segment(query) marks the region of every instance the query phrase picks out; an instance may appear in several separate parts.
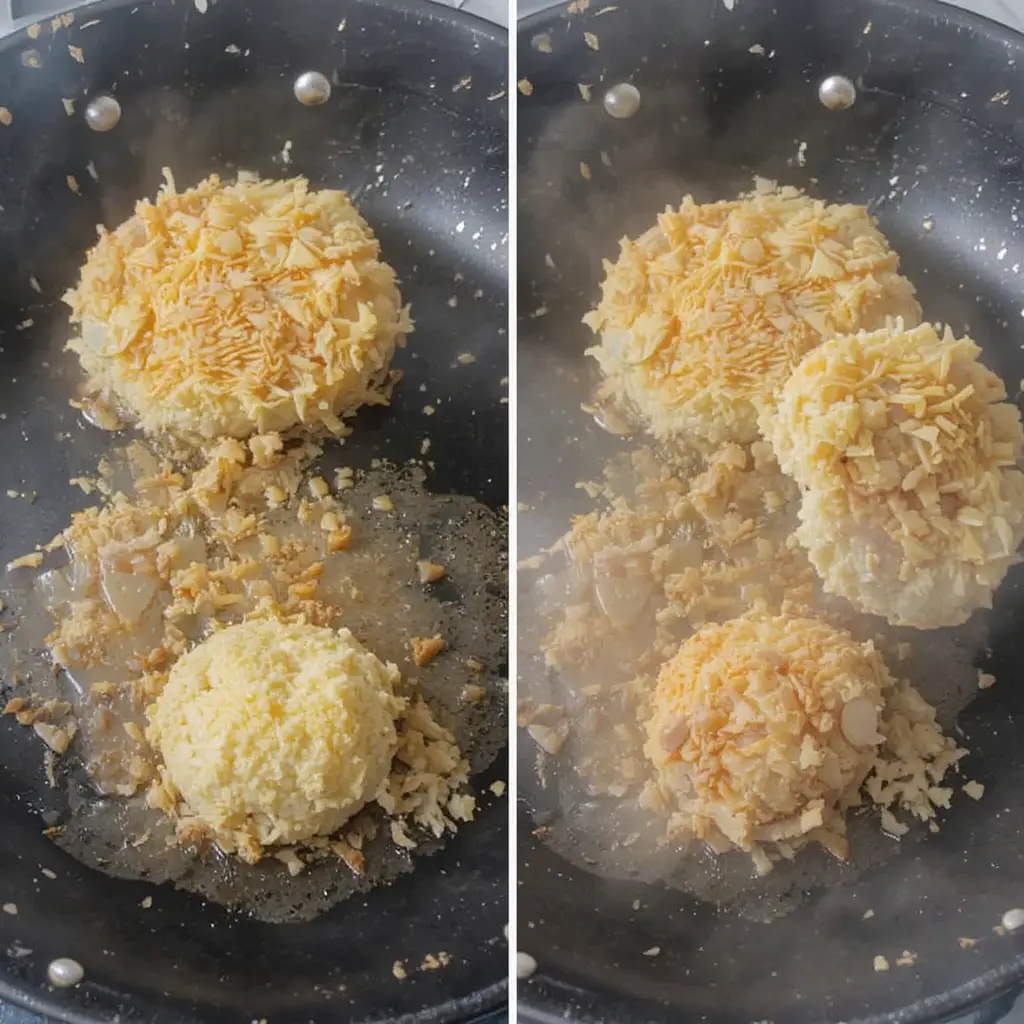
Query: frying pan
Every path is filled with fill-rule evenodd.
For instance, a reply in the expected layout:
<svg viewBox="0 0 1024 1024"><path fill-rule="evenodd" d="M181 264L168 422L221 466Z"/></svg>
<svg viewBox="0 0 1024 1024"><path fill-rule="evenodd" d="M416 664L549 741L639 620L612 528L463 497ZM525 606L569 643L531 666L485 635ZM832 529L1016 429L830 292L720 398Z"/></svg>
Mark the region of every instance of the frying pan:
<svg viewBox="0 0 1024 1024"><path fill-rule="evenodd" d="M558 537L572 513L590 510L572 482L593 478L614 443L579 408L596 382L582 354L591 336L578 320L598 297L602 257L614 257L620 236L640 234L663 207L690 191L702 200L729 198L748 189L755 174L798 185L825 199L864 202L877 217L918 291L926 316L972 333L1013 395L1024 374L1024 232L1024 39L989 21L925 0L657 0L605 6L596 0L582 14L550 9L519 22L519 76L533 84L532 95L519 97L519 496L532 510L520 515L520 550L527 555ZM532 834L559 812L535 778L532 743L523 736L520 781L519 947L537 960L538 972L519 987L521 1020L778 1022L937 1020L996 997L984 1019L999 1017L1024 976L1024 937L993 933L1005 910L1024 905L1024 749L1023 744L1024 578L1018 568L998 592L980 665L1002 681L973 700L956 722L964 745L972 751L963 772L988 787L982 801L955 800L938 834L902 846L891 860L862 872L844 870L837 886L799 888L797 909L766 924L665 887L599 877L556 854ZM635 117L615 120L601 106L605 88L632 81L642 100ZM818 99L819 82L843 74L858 85L858 99L849 110L829 110ZM874 972L873 956L899 957L904 948L918 954L914 965ZM520 650L520 675L540 671L531 650ZM576 83L592 85L593 101L584 103ZM960 937L982 939L974 948L960 949ZM581 160L591 167L591 181L580 175Z"/></svg>
<svg viewBox="0 0 1024 1024"><path fill-rule="evenodd" d="M209 1L106 0L77 9L71 27L44 20L37 38L23 28L0 42L0 103L14 115L0 139L0 487L40 494L34 505L11 501L0 513L0 563L58 531L75 506L66 480L94 468L108 441L67 407L80 373L62 347L69 330L59 297L72 283L98 223L114 226L130 214L136 198L155 194L162 165L172 167L182 188L215 171L229 176L241 168L276 177L304 173L314 184L347 188L377 233L418 320L415 341L395 362L406 373L391 408L359 416L345 453L356 465L381 456L400 464L416 454L429 433L437 458L426 485L435 492L467 494L497 509L507 501L506 361L506 39L504 31L460 12L417 0ZM41 827L62 814L61 792L46 789L38 745L26 730L0 722L0 902L17 904L18 915L0 914L0 997L60 1020L173 1022L462 1021L493 1011L505 1001L507 858L506 808L495 800L438 855L387 887L357 896L307 924L266 925L177 890L115 879L83 867L43 837ZM292 82L304 70L322 71L335 85L329 103L307 108L295 101ZM123 108L120 124L104 134L91 131L83 115L90 97L114 94ZM46 984L47 963L63 955L84 965L87 979L74 989L54 990ZM448 967L394 979L391 964L444 950L453 956ZM438 411L424 422L422 386ZM507 775L501 758L480 783ZM462 351L476 355L474 364L453 369ZM77 100L69 117L61 98ZM82 195L67 187L73 174Z"/></svg>

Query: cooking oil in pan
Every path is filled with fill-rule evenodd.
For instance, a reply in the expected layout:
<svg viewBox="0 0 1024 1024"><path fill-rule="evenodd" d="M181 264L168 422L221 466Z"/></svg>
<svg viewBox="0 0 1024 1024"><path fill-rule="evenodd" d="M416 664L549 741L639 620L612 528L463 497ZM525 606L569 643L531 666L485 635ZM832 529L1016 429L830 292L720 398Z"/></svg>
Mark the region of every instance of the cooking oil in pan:
<svg viewBox="0 0 1024 1024"><path fill-rule="evenodd" d="M346 831L360 839L358 870L334 857L295 857L295 850L251 865L223 852L176 841L174 824L163 812L147 806L144 789L133 785L134 759L144 754L145 703L126 689L110 692L106 684L124 683L138 674L139 659L162 643L170 594L154 587L152 593L119 590L114 600L139 605L131 628L106 649L103 661L86 669L54 672L47 651L47 635L70 601L91 585L73 551L66 564L26 578L9 597L19 621L5 655L9 677L23 679L19 693L34 707L49 701L69 702L75 730L73 747L59 760L46 751L52 784L66 790L67 812L50 832L54 841L84 863L115 876L175 884L271 921L311 918L345 897L413 869L409 852L393 844L386 817L377 810L364 810ZM420 468L378 465L366 473L340 476L345 523L352 527L351 545L340 555L326 559L316 598L380 658L402 667L403 692L424 697L436 720L451 731L474 776L488 768L504 744L507 688L502 676L505 636L504 525L500 517L471 498L428 493ZM299 515L293 506L266 510L263 532L314 560L326 555L321 516ZM196 521L182 523L179 532L193 563L218 565L224 553ZM216 614L202 613L180 621L190 643L204 637L214 622L238 621L255 606L255 596ZM110 461L109 482L130 494L139 477L140 449L136 446ZM409 638L443 636L446 652L422 667L410 663ZM416 854L434 853L444 841L416 833ZM433 582L424 582L422 565L431 566ZM152 471L152 455L140 459Z"/></svg>

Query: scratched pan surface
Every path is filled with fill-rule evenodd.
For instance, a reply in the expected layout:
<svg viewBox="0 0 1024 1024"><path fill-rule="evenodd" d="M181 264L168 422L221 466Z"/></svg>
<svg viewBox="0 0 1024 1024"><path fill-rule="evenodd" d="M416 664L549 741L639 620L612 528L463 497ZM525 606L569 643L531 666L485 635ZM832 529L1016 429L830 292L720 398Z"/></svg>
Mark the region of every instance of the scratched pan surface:
<svg viewBox="0 0 1024 1024"><path fill-rule="evenodd" d="M0 103L14 114L0 141L0 487L40 493L36 505L12 501L0 513L0 564L59 530L74 507L66 480L92 467L110 439L80 422L68 405L78 374L62 348L68 328L59 297L72 281L99 222L112 227L131 213L136 198L156 192L162 165L171 165L182 188L215 170L229 175L241 168L279 177L290 172L353 193L398 272L418 325L414 343L395 361L406 373L391 409L360 417L347 451L358 462L380 455L401 462L417 454L429 428L438 464L426 483L432 490L470 495L496 508L507 501L506 351L506 199L505 34L490 25L422 1L222 0L205 4L134 1L77 8L71 28L45 24L35 40L22 31L0 42ZM310 923L274 926L255 922L164 886L150 910L139 907L151 886L111 879L74 861L41 836L40 808L60 816L59 797L46 792L37 742L5 721L0 728L0 901L17 903L18 916L0 915L0 995L66 1021L150 1021L466 1021L504 1002L507 842L504 802L494 802L442 852L390 886L351 899ZM104 135L89 130L82 116L88 96L114 91L125 111L119 127ZM325 106L305 109L292 96L293 77L310 68L334 78L333 96ZM88 980L74 990L52 991L45 984L46 964L55 956L73 956L85 965ZM449 967L394 980L390 964L442 949L453 954ZM438 412L425 422L421 384ZM455 369L457 354L469 351L477 362ZM61 98L76 98L76 112L68 117ZM77 179L82 196L69 190L67 175ZM67 46L80 47L85 62L75 61ZM10 956L15 941L32 955ZM279 156L290 141L290 164Z"/></svg>
<svg viewBox="0 0 1024 1024"><path fill-rule="evenodd" d="M806 187L821 197L866 203L891 239L929 317L972 332L1014 395L1024 374L1024 231L1024 38L939 4L898 0L736 0L648 0L605 11L597 0L580 16L559 7L519 24L520 77L533 83L532 96L519 98L519 497L535 509L520 516L520 548L525 555L552 541L573 513L590 509L572 483L592 476L613 444L579 408L596 381L582 353L591 335L578 321L598 295L602 257L615 255L618 237L643 231L661 208L690 191L702 199L728 198L748 188L754 173ZM1024 905L1024 723L1022 573L1016 570L998 594L984 667L1001 679L958 717L964 743L972 752L964 770L986 784L982 801L956 800L940 831L845 884L803 891L796 910L765 925L691 899L676 890L602 878L574 866L530 836L553 812L549 796L537 788L530 742L523 742L520 886L520 946L538 960L539 972L520 989L521 1020L783 1022L938 1019L1019 986L1024 974L1024 938L992 934L1005 909ZM860 83L858 102L848 111L828 111L817 101L818 82L836 72ZM641 107L633 119L615 121L602 110L603 89L626 80L640 88ZM918 954L915 965L874 973L876 953L895 961L905 948ZM582 101L577 82L593 86L593 102ZM960 949L959 937L982 938L974 949Z"/></svg>

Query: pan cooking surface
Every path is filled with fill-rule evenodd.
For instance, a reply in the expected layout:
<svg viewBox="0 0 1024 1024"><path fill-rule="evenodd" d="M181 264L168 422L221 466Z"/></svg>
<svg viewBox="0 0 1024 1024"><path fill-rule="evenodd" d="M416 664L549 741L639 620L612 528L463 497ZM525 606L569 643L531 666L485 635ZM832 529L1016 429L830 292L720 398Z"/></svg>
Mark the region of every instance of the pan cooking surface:
<svg viewBox="0 0 1024 1024"><path fill-rule="evenodd" d="M244 168L271 178L303 173L316 186L344 187L374 228L418 321L414 340L393 364L406 373L391 408L359 415L345 458L360 466L382 456L399 464L418 455L428 435L437 464L425 483L436 492L468 495L497 508L507 496L505 249L507 227L503 33L483 23L416 0L319 2L258 5L222 0L202 15L193 3L98 3L77 13L74 25L10 38L0 50L1 102L15 118L0 139L0 445L4 453L1 491L38 492L35 504L8 499L0 539L3 564L54 534L87 499L73 497L68 478L91 471L110 441L67 406L80 376L74 357L61 351L69 329L59 295L72 284L99 222L112 227L129 215L137 198L155 193L163 164L172 167L182 189L215 171L227 177ZM485 811L441 853L395 884L350 900L313 922L279 927L253 922L169 888L117 881L79 865L40 835L63 811L60 792L46 788L39 744L30 733L4 720L0 748L0 902L17 904L18 914L0 916L0 994L67 1019L177 1021L463 1019L504 999L507 848L504 802L485 801ZM100 135L88 129L81 114L89 96L113 90L125 112L116 130ZM303 70L320 70L334 81L333 98L323 107L302 108L292 96L292 81ZM83 963L87 982L72 991L45 988L46 965L60 955ZM451 965L396 981L390 965L450 952ZM507 776L502 758L479 783ZM40 67L25 66L23 53L35 49ZM76 99L75 115L67 115L61 98ZM456 364L464 351L477 356L471 365Z"/></svg>
<svg viewBox="0 0 1024 1024"><path fill-rule="evenodd" d="M804 0L765 4L653 1L602 13L540 15L520 25L520 76L533 84L532 96L520 99L519 300L520 499L534 508L521 517L520 542L524 557L558 538L573 514L591 509L572 483L595 476L609 452L630 446L605 436L579 408L597 381L581 352L592 336L578 321L598 296L602 257L614 257L620 236L639 234L688 191L701 200L730 198L749 188L755 174L804 188L823 199L862 202L877 216L929 318L971 333L1014 397L1024 373L1024 150L1019 83L1024 47L1019 37L936 4L844 0L826 5ZM1024 763L1019 744L1023 572L1018 567L1002 585L994 613L971 624L989 633L976 663L1000 679L958 717L961 741L971 752L962 774L987 786L979 804L958 795L938 834L900 848L886 863L859 873L853 866L827 890L794 882L796 910L767 924L697 901L672 888L597 877L530 838L520 866L520 944L541 966L520 997L531 1019L755 1021L936 1019L1024 976L1019 937L994 935L1004 910L1024 904L1024 859L1019 836ZM551 820L553 801L535 782L532 743L524 737L520 776L528 810L520 818L520 836ZM818 102L817 83L829 74L845 74L860 86L856 104L849 111L828 111ZM601 107L605 88L629 80L641 91L641 109L633 119L613 120ZM905 949L918 955L912 967L894 965ZM874 956L886 956L893 969L875 973ZM520 672L540 671L524 649ZM592 102L582 100L578 83L592 86ZM959 938L982 940L963 950Z"/></svg>

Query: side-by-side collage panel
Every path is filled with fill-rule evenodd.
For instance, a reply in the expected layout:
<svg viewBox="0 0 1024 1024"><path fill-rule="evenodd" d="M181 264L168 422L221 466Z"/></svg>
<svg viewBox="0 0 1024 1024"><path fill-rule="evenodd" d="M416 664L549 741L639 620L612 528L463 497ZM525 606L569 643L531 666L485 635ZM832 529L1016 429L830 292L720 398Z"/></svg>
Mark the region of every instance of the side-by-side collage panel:
<svg viewBox="0 0 1024 1024"><path fill-rule="evenodd" d="M1007 5L989 4L989 22L938 3L601 3L584 1L523 11L517 27L518 805L518 1020L677 1022L965 1019L969 1007L1015 1022L1024 863L1017 854L1020 703L1013 693L1021 619L1019 551L1024 529L1020 396L1024 177L1017 101L1020 20Z"/></svg>
<svg viewBox="0 0 1024 1024"><path fill-rule="evenodd" d="M507 519L509 446L507 34L496 21L433 2L142 1L52 12L21 5L0 47L0 260L6 277L2 340L0 587L0 1018L7 1024L72 1021L233 1022L506 1020L509 924Z"/></svg>

